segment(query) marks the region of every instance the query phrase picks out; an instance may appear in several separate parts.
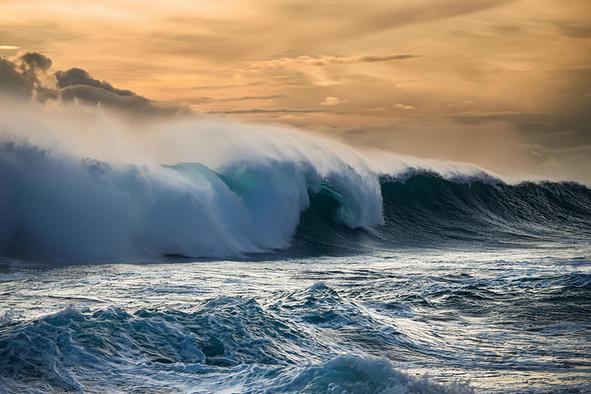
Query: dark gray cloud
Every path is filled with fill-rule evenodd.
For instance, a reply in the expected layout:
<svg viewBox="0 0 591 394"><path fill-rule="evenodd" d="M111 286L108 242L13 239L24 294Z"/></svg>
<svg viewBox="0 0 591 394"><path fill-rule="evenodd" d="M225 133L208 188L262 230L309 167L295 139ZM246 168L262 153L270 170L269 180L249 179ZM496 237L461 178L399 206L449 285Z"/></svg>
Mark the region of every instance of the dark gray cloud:
<svg viewBox="0 0 591 394"><path fill-rule="evenodd" d="M48 70L51 67L52 63L51 59L40 53L36 52L24 53L20 58L24 66L33 69L38 69L44 71Z"/></svg>
<svg viewBox="0 0 591 394"><path fill-rule="evenodd" d="M181 106L174 104L156 102L135 94L120 95L115 92L98 87L80 84L75 84L60 89L59 94L62 101L67 102L75 101L90 105L100 106L115 110L137 115L148 116L158 115L159 116L171 116L189 113L190 110Z"/></svg>
<svg viewBox="0 0 591 394"><path fill-rule="evenodd" d="M4 58L0 58L0 95L8 95L27 98L32 96L34 86L34 82L20 71L14 63L9 60Z"/></svg>
<svg viewBox="0 0 591 394"><path fill-rule="evenodd" d="M85 70L78 68L73 68L65 71L49 72L53 61L44 55L36 52L32 52L23 54L12 60L0 57L0 94L23 98L34 98L40 101L57 100L64 102L79 102L87 105L100 106L124 113L145 116L170 116L191 113L190 109L181 105L159 102L148 99L129 90L119 89L107 82L95 79Z"/></svg>
<svg viewBox="0 0 591 394"><path fill-rule="evenodd" d="M44 55L36 52L30 53L26 53L18 57L13 61L7 58L0 58L0 94L14 96L22 98L29 98L36 95L38 92L47 97L47 87L43 86L40 75L45 73L51 66L52 63L50 59Z"/></svg>
<svg viewBox="0 0 591 394"><path fill-rule="evenodd" d="M64 88L77 85L84 85L93 87L114 93L120 96L131 96L135 95L132 91L128 90L114 88L110 83L92 78L87 71L79 68L73 68L66 71L56 71L55 76L59 87Z"/></svg>

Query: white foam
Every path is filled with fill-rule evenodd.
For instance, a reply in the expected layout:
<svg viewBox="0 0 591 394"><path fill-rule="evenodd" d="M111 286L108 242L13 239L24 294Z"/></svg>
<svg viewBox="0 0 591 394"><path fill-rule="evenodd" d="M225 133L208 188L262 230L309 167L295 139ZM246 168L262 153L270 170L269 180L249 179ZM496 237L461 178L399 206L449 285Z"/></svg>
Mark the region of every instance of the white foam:
<svg viewBox="0 0 591 394"><path fill-rule="evenodd" d="M333 358L322 364L308 366L302 369L300 373L293 377L289 382L269 388L269 392L302 392L359 393L407 394L418 393L427 394L456 393L470 393L474 392L467 385L459 383L444 385L433 382L425 376L417 377L406 374L396 369L389 359L374 357L351 355L341 355Z"/></svg>

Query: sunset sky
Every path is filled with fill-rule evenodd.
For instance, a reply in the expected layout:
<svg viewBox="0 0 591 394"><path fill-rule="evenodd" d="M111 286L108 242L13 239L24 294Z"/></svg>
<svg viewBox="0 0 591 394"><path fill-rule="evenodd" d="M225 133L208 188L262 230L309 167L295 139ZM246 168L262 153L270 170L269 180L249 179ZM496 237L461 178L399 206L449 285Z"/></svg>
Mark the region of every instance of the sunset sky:
<svg viewBox="0 0 591 394"><path fill-rule="evenodd" d="M130 1L2 0L0 16L0 55L10 58L25 51L37 51L52 59L54 71L80 67L95 78L154 100L185 104L197 113L231 117L240 120L291 125L312 132L327 133L352 144L381 148L405 154L473 162L504 174L531 173L546 177L563 177L591 181L591 0L494 0L396 1L304 0Z"/></svg>

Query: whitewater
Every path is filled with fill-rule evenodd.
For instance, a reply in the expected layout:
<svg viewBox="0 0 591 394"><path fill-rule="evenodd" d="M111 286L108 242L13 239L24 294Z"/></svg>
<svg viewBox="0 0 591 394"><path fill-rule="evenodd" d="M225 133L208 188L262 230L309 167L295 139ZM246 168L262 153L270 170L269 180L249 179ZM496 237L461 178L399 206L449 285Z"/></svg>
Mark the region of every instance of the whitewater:
<svg viewBox="0 0 591 394"><path fill-rule="evenodd" d="M99 107L3 102L0 134L0 392L343 392L408 393L585 391L591 382L591 189L577 182L508 179L470 164L427 160L351 147L328 138L283 127L192 117L143 121L115 115Z"/></svg>

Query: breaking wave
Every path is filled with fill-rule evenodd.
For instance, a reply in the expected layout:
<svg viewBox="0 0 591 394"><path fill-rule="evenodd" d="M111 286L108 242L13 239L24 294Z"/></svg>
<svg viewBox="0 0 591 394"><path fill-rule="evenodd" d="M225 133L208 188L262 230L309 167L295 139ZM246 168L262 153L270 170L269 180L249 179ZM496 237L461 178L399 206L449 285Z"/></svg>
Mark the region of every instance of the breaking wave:
<svg viewBox="0 0 591 394"><path fill-rule="evenodd" d="M133 126L93 119L85 136L75 134L76 121L57 124L44 108L30 124L21 125L22 113L2 119L0 141L0 256L48 261L87 262L121 259L140 261L172 256L200 258L242 258L259 253L346 253L368 248L384 248L475 243L492 246L570 238L574 242L588 242L591 235L591 189L576 183L524 183L512 186L477 168L450 164L435 166L425 163L409 163L393 156L387 157L386 164L338 143L284 129L189 120L168 124L146 125L141 137L110 140L104 136L126 135ZM137 150L157 158L137 160ZM123 142L134 148L127 154L120 153ZM101 153L91 152L94 145L103 145ZM71 141L88 141L82 148ZM166 139L159 128L173 134ZM154 151L168 153L160 157Z"/></svg>

